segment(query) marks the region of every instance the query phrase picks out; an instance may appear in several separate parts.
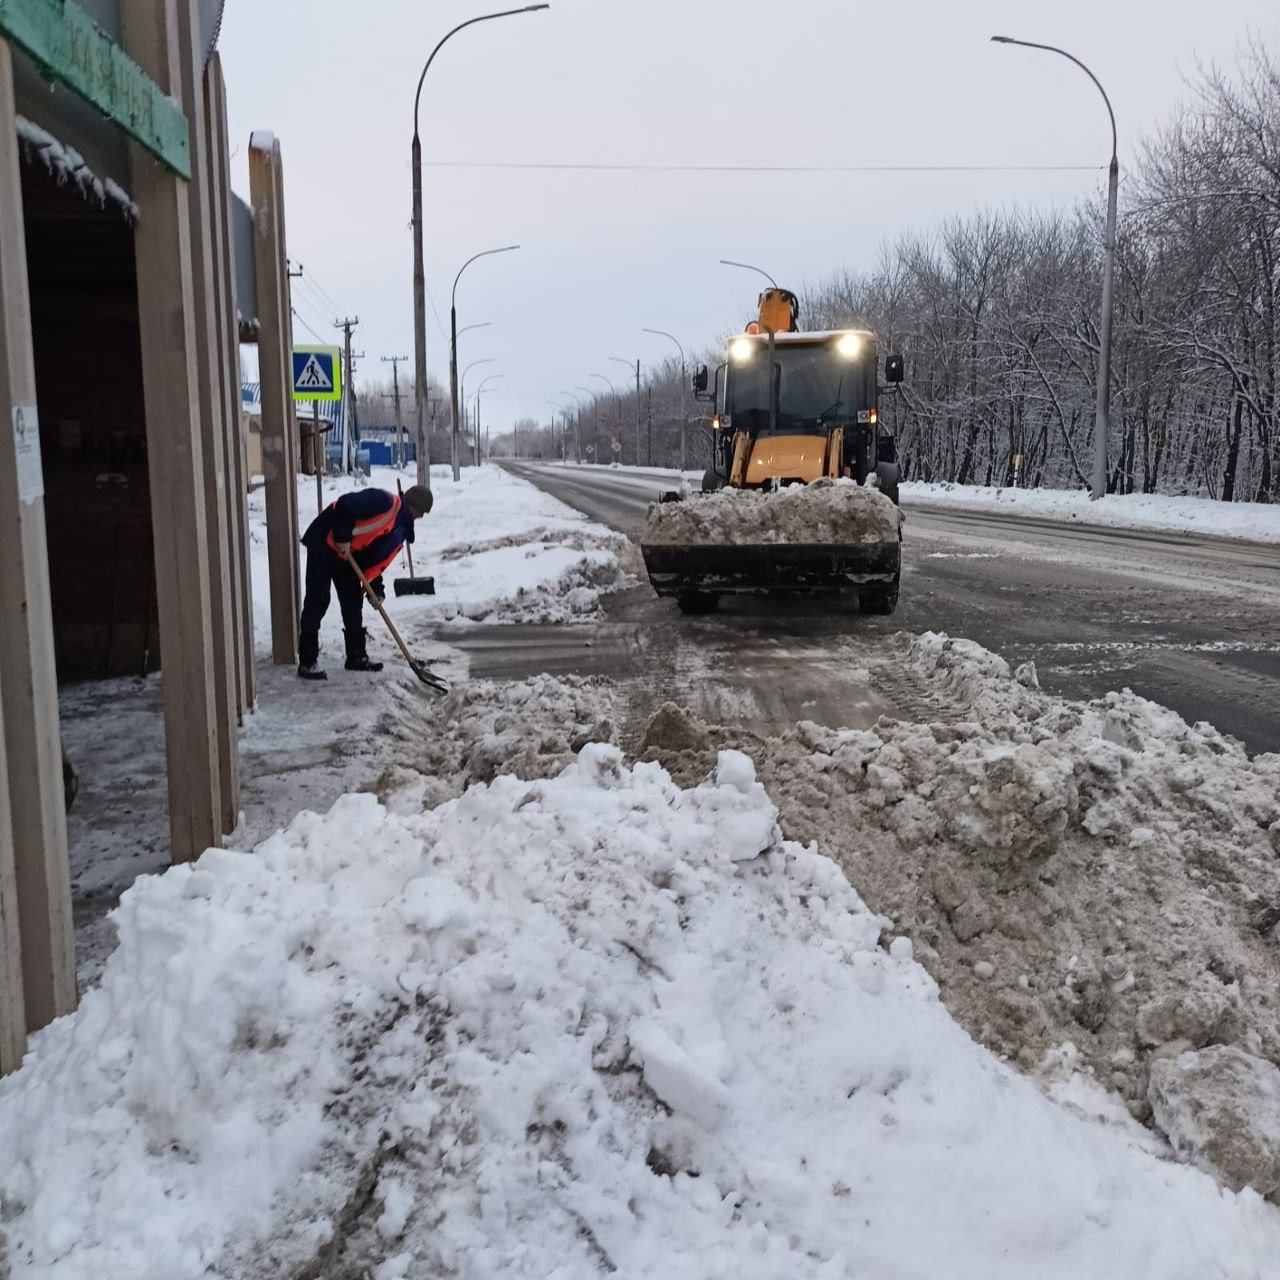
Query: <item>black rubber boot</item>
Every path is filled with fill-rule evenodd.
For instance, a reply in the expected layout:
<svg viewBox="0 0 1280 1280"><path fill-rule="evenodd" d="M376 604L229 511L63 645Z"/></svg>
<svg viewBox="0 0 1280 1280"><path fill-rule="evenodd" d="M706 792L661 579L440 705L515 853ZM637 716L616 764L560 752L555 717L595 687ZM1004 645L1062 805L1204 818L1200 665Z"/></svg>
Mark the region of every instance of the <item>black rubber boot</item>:
<svg viewBox="0 0 1280 1280"><path fill-rule="evenodd" d="M344 630L346 653L345 669L352 671L380 672L385 664L371 661L367 655L367 632L363 627Z"/></svg>
<svg viewBox="0 0 1280 1280"><path fill-rule="evenodd" d="M301 631L299 637L299 663L297 671L299 678L310 680L327 680L327 673L318 667L319 642L318 632Z"/></svg>

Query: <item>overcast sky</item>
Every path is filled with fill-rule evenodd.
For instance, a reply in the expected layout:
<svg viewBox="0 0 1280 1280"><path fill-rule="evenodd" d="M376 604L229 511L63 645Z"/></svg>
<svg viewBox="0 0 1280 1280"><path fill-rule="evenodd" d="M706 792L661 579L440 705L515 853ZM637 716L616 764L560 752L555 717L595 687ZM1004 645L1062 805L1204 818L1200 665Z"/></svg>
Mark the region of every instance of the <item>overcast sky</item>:
<svg viewBox="0 0 1280 1280"><path fill-rule="evenodd" d="M426 274L439 319L428 310L428 358L432 374L446 378L449 290L458 267L479 250L519 242L521 251L475 262L459 287L459 323L492 322L460 340L460 366L489 356L467 383L501 372L485 398L485 421L497 431L525 413L546 421L563 389L625 382L628 372L610 356L656 362L676 349L641 328L669 329L692 351L749 318L760 280L716 263L721 256L758 263L792 289L841 265L872 266L886 237L984 206L1064 206L1101 188L1110 144L1105 108L1084 74L1054 55L989 44L993 32L1065 46L1091 66L1111 96L1119 126L1122 173L1140 137L1162 123L1200 60L1229 64L1250 28L1280 47L1280 5L1271 0L936 0L874 5L844 0L554 0L550 10L477 25L455 36L438 57L423 93L422 136L427 162L663 165L1099 165L1099 172L738 174L427 167L425 182ZM247 140L255 127L274 130L284 151L289 252L310 277L294 291L301 317L328 341L337 315L313 284L361 322L355 348L366 353L356 377L385 375L379 356L413 354L410 152L414 87L426 55L450 26L501 5L475 0L228 0L221 42L230 101L234 185L247 198ZM298 342L314 339L295 321Z"/></svg>

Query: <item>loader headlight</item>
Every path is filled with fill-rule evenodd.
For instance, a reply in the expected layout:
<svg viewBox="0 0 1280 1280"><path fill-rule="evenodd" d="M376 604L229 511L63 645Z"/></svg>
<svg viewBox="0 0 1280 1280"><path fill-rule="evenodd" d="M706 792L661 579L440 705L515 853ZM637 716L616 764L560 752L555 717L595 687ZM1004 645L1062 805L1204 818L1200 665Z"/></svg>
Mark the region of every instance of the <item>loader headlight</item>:
<svg viewBox="0 0 1280 1280"><path fill-rule="evenodd" d="M851 360L857 358L862 349L862 340L857 334L847 333L838 338L835 344L836 350L841 357Z"/></svg>
<svg viewBox="0 0 1280 1280"><path fill-rule="evenodd" d="M755 344L744 338L738 338L730 344L729 352L731 360L736 364L740 365L749 362L754 353Z"/></svg>

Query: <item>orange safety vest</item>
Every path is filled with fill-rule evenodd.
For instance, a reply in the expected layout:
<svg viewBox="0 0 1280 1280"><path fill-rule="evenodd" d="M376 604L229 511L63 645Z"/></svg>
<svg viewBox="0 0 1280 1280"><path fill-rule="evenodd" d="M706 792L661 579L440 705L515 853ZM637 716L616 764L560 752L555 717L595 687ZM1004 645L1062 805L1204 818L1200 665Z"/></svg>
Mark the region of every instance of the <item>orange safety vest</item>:
<svg viewBox="0 0 1280 1280"><path fill-rule="evenodd" d="M392 496L392 504L387 512L354 525L351 542L352 557L395 527L402 505L402 498L398 494ZM362 567L362 571L367 579L372 580L380 576L399 552L398 546L376 566ZM331 531L326 540L330 548L337 551L337 543ZM330 505L330 511L336 506L336 502Z"/></svg>

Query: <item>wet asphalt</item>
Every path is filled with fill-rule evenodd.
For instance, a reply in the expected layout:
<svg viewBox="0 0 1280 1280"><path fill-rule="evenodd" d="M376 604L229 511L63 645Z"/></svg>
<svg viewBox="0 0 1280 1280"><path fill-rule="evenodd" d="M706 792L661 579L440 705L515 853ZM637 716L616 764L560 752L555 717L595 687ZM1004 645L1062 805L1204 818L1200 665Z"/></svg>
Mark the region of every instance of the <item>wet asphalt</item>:
<svg viewBox="0 0 1280 1280"><path fill-rule="evenodd" d="M637 724L667 696L698 709L710 720L771 732L802 719L854 726L873 722L879 714L927 714L928 691L894 676L887 638L898 631L938 631L975 640L1015 663L1034 661L1043 687L1063 696L1088 699L1125 687L1179 711L1189 721L1207 720L1254 752L1280 751L1280 548L1212 537L1090 528L1045 520L989 515L905 503L904 570L899 610L890 618L862 617L853 601L738 597L709 617L685 617L642 584L607 598L607 621L591 627L537 626L476 627L455 642L469 654L474 675L513 678L539 673L608 675L628 687ZM513 472L636 542L649 504L673 480L621 470L512 463ZM638 551L631 553L628 567L643 577Z"/></svg>

